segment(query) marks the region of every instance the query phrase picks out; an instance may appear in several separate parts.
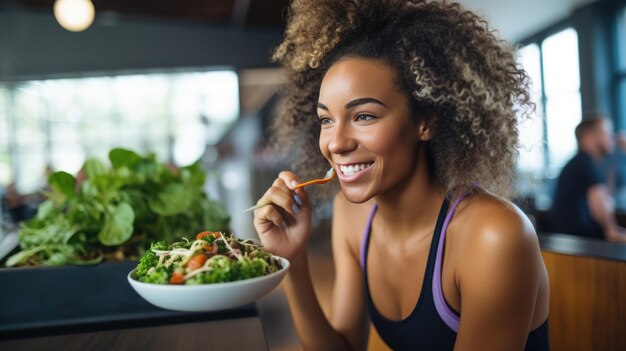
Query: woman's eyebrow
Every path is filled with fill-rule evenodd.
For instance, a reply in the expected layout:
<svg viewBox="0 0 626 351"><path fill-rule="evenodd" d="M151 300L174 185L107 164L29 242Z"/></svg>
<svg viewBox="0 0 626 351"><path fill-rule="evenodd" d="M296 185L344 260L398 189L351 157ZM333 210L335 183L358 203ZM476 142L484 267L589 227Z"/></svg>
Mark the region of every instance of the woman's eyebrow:
<svg viewBox="0 0 626 351"><path fill-rule="evenodd" d="M369 103L373 103L381 105L385 107L387 107L384 103L374 98L367 97L365 98L361 98L353 100L349 102L344 106L346 110L356 106Z"/></svg>
<svg viewBox="0 0 626 351"><path fill-rule="evenodd" d="M369 103L373 103L381 105L385 107L387 107L384 103L374 98L371 98L367 97L365 98L361 98L353 100L349 102L345 105L345 109L347 110L356 106ZM323 104L324 103L318 102L317 104L317 108L329 111L328 107Z"/></svg>
<svg viewBox="0 0 626 351"><path fill-rule="evenodd" d="M317 108L320 109L322 109L326 111L329 111L328 107L323 104L320 102L317 103Z"/></svg>

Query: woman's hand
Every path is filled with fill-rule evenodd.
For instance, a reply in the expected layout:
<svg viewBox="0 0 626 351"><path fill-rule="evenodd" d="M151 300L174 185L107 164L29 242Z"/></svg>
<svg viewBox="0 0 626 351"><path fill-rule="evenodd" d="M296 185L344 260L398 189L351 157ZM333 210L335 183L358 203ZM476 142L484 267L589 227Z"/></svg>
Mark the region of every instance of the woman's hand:
<svg viewBox="0 0 626 351"><path fill-rule="evenodd" d="M293 172L283 171L259 201L259 203L271 203L254 211L254 226L264 246L265 250L275 255L283 257L291 261L301 253L305 251L311 234L311 206L307 195L303 188L293 190L294 186L300 182Z"/></svg>

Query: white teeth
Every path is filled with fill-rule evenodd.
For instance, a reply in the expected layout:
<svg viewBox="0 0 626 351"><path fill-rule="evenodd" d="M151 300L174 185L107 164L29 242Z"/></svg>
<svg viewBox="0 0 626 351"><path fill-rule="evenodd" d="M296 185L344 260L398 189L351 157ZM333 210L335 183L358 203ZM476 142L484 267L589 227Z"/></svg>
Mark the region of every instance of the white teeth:
<svg viewBox="0 0 626 351"><path fill-rule="evenodd" d="M356 164L347 166L341 164L340 168L341 172L345 175L351 175L355 173L359 172L369 167L372 164Z"/></svg>

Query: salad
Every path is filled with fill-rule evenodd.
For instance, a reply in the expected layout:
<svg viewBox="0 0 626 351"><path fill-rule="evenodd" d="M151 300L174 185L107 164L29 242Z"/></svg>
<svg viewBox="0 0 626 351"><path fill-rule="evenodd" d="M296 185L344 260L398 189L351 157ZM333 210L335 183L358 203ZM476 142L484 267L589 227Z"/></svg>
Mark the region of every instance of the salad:
<svg viewBox="0 0 626 351"><path fill-rule="evenodd" d="M153 244L150 248L141 258L137 268L137 279L142 282L158 284L180 284L191 285L226 282L248 279L272 273L282 269L280 261L269 253L263 250L262 245L257 241L250 239L240 239L231 234L230 235L220 232L205 231L198 234L193 242L185 238L168 246L163 240Z"/></svg>

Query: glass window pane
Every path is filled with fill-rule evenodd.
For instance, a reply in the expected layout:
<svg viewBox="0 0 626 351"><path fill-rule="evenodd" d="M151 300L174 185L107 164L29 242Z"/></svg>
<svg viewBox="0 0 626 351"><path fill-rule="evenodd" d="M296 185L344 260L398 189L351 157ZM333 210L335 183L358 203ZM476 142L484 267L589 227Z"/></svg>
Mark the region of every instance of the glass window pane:
<svg viewBox="0 0 626 351"><path fill-rule="evenodd" d="M36 193L44 187L45 183L45 165L44 148L32 148L30 149L22 149L15 154L16 160L18 178L16 180L16 188L19 193L24 194L29 194Z"/></svg>
<svg viewBox="0 0 626 351"><path fill-rule="evenodd" d="M579 124L582 118L581 107L581 97L579 92L575 92L568 95L560 95L546 100L547 128L548 150L548 155L550 162L548 169L548 177L556 177L565 163L577 152L577 144L574 131L576 126Z"/></svg>
<svg viewBox="0 0 626 351"><path fill-rule="evenodd" d="M143 89L149 89L151 79L142 75L136 75L132 76L123 76L115 77L112 82L113 114L110 118L124 128L116 128L112 125L107 128L108 132L106 138L109 140L110 146L130 148L137 151L144 152L140 148L140 136L142 133L142 123L147 117L145 110L147 103Z"/></svg>
<svg viewBox="0 0 626 351"><path fill-rule="evenodd" d="M54 144L51 150L51 161L53 170L62 170L71 174L77 174L85 160L84 150L76 145L66 144L67 145L59 144Z"/></svg>
<svg viewBox="0 0 626 351"><path fill-rule="evenodd" d="M46 142L46 135L43 124L45 109L40 94L40 83L36 82L30 82L22 85L15 90L14 105L14 109L16 128L16 140L17 148L28 147L43 147Z"/></svg>
<svg viewBox="0 0 626 351"><path fill-rule="evenodd" d="M556 94L568 93L580 90L579 54L578 56L578 40L576 31L572 28L568 28L545 39L542 44L545 92L546 96L550 97Z"/></svg>
<svg viewBox="0 0 626 351"><path fill-rule="evenodd" d="M548 151L548 165L547 169L549 177L555 177L563 166L565 162L575 154L577 147L574 130L582 118L580 90L580 85L577 32L573 29L568 28L545 39L542 44L542 53L544 80L544 91L546 102L547 143Z"/></svg>
<svg viewBox="0 0 626 351"><path fill-rule="evenodd" d="M215 144L232 124L236 119L239 113L239 102L238 98L239 90L237 75L233 72L218 72L182 74L174 80L172 100L170 107L174 122L173 135L175 139L174 148L174 162L180 165L188 164L200 158L204 152L207 144Z"/></svg>
<svg viewBox="0 0 626 351"><path fill-rule="evenodd" d="M530 118L521 120L518 126L520 135L520 152L518 164L518 170L523 173L529 173L535 175L540 175L543 171L545 163L543 145L543 128L541 98L541 77L540 56L539 47L535 44L531 44L519 50L518 60L531 79L531 84L530 91L532 100L536 106L535 112Z"/></svg>

